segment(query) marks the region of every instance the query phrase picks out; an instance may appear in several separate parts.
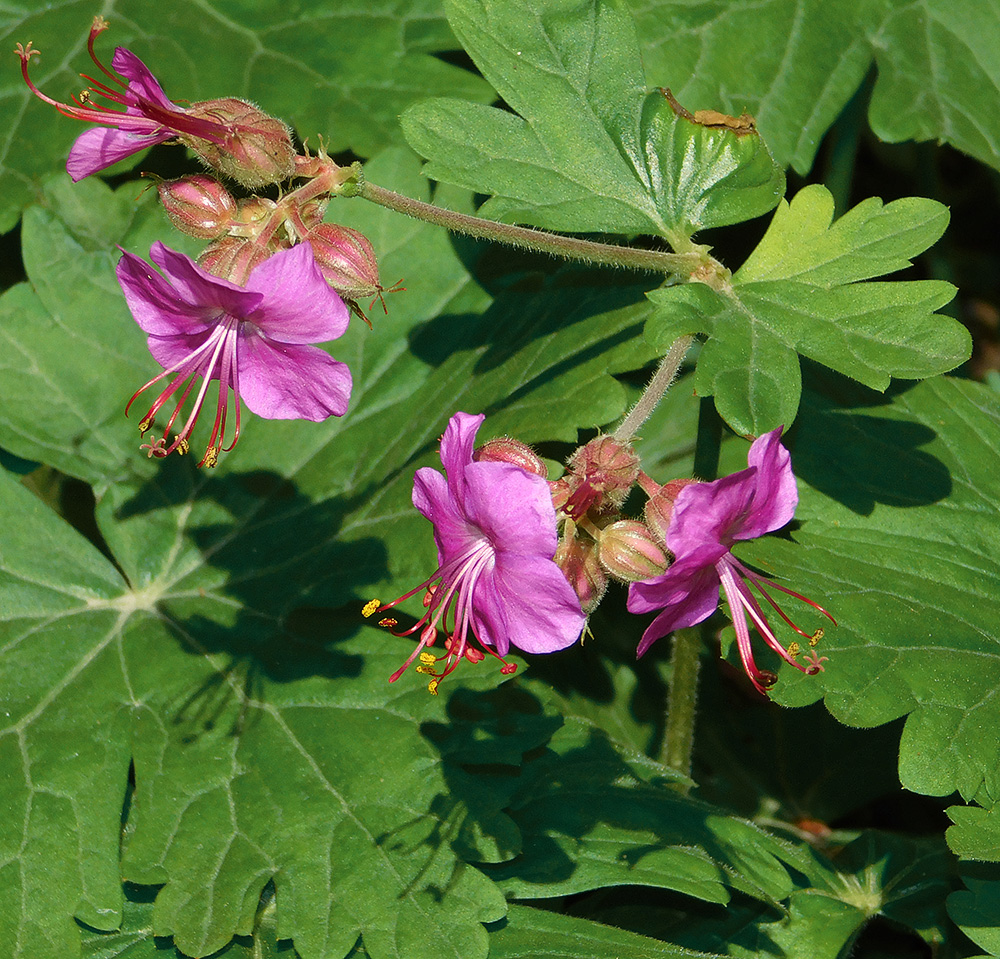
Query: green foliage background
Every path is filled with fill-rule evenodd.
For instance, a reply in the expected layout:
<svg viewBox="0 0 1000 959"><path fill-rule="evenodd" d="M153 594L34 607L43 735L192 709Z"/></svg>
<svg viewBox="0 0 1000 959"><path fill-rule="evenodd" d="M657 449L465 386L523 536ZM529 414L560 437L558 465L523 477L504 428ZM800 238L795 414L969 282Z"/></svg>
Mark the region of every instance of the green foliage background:
<svg viewBox="0 0 1000 959"><path fill-rule="evenodd" d="M102 51L120 43L144 57L174 99L247 95L329 150L363 158L371 181L464 212L486 196L482 214L557 230L684 240L762 215L748 253L731 261L732 296L695 283L654 289L649 276L583 269L462 240L354 199L332 203L329 218L363 230L378 251L383 280L406 279L372 332L358 325L329 349L352 368L356 386L348 416L321 424L250 421L238 448L213 471L143 458L123 401L156 371L113 277L118 244L143 256L156 238L191 253L129 171L72 185L60 170L78 127L29 96L12 62L0 89L4 130L0 221L22 252L0 301L0 954L21 957L220 955L328 957L685 956L1000 955L997 867L1000 485L1000 395L982 382L938 376L969 356L969 334L947 314L958 269L894 276L938 239L947 225L946 197L845 201L865 116L880 140L939 139L996 169L1000 17L997 3L746 3L487 0L181 4L154 6L116 2ZM681 333L701 334L699 357L641 433L643 468L659 479L743 468L747 445L717 418L746 435L785 424L803 499L792 528L739 554L835 611L820 677L781 670L774 705L749 697L712 651L724 617L706 626L695 764L691 782L660 762L668 642L635 664L638 631L614 591L592 621L593 639L558 658L536 657L507 682L488 664L456 674L435 699L413 675L387 684L411 645L363 623L360 605L405 592L434 568L431 532L408 504L414 469L435 463L436 438L455 409L487 413L483 436L513 433L558 460L592 429L622 417L655 359ZM42 49L31 75L54 97L79 88L91 8L8 9L3 36ZM764 140L695 127L666 110L656 87L670 86L685 106L754 113ZM815 185L784 188L786 166L807 174L832 124ZM175 162L157 152L140 169Z"/></svg>

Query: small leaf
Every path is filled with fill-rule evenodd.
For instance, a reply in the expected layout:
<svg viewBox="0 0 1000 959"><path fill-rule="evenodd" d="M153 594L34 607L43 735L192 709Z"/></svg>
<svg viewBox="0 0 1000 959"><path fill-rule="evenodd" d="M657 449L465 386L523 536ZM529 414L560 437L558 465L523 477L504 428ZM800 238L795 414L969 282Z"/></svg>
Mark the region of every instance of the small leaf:
<svg viewBox="0 0 1000 959"><path fill-rule="evenodd" d="M1000 807L996 806L986 809L974 806L952 806L946 811L954 824L947 830L946 835L949 846L960 857L974 860L1000 862Z"/></svg>
<svg viewBox="0 0 1000 959"><path fill-rule="evenodd" d="M966 862L960 871L967 889L953 892L947 902L948 914L967 936L992 956L1000 956L1000 870L993 864L986 865Z"/></svg>
<svg viewBox="0 0 1000 959"><path fill-rule="evenodd" d="M699 230L746 221L771 211L785 194L785 181L782 169L776 165L761 137L752 123L743 128L697 121L699 116L680 116L664 91L650 93L643 110L643 140L656 206L662 218L671 228L689 236ZM739 118L726 118L737 123Z"/></svg>
<svg viewBox="0 0 1000 959"><path fill-rule="evenodd" d="M694 284L667 287L648 294L658 308L646 334L661 351L681 334L707 333L694 384L699 395L715 395L718 411L736 432L754 436L794 420L801 388L796 352L876 389L886 390L892 377L921 378L949 370L970 356L970 335L960 323L934 312L951 300L955 288L941 281L861 282L885 272L901 269L941 235L947 223L947 210L935 201L912 198L884 205L877 199L866 200L833 223L833 198L823 186L807 186L788 204L782 201L762 242L731 281L717 290Z"/></svg>

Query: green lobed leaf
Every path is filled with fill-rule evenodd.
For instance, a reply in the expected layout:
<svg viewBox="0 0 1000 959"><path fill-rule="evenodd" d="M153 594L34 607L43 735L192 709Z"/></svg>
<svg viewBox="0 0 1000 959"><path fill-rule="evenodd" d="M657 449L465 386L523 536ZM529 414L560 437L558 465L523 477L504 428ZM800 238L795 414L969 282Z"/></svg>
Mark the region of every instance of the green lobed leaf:
<svg viewBox="0 0 1000 959"><path fill-rule="evenodd" d="M719 413L737 433L755 436L795 419L802 384L796 354L811 358L874 389L886 390L892 377L921 378L950 370L971 355L970 336L961 324L934 312L951 300L955 288L941 281L861 282L905 266L939 237L947 224L947 210L935 201L911 198L884 205L877 199L865 200L833 223L833 199L823 186L804 187L790 203L781 203L763 240L732 280L719 290L698 283L667 287L648 294L657 309L646 334L661 351L681 335L697 333L709 336L701 354L694 383L698 395L714 395Z"/></svg>
<svg viewBox="0 0 1000 959"><path fill-rule="evenodd" d="M290 11L277 4L255 4L237 0L215 0L208 4L186 2L158 5L139 0L123 0L104 12L112 27L97 40L98 57L109 63L116 46L125 46L141 57L175 102L234 96L248 98L291 124L314 145L318 135L331 153L349 149L366 158L400 140L397 116L407 105L429 95L447 93L482 102L491 96L487 85L475 75L443 61L437 54L457 48L437 0L317 0ZM0 233L14 226L21 209L37 197L41 181L62 168L71 144L85 127L33 98L10 59L1 91L0 122L7 132L0 160ZM82 88L78 73L94 74L95 69L86 52L87 34L96 9L76 1L47 8L26 1L6 9L4 27L8 47L31 40L42 56L33 60L31 75L40 90L63 102Z"/></svg>
<svg viewBox="0 0 1000 959"><path fill-rule="evenodd" d="M753 218L773 208L784 192L784 178L757 133L711 128L677 116L660 92L647 95L634 25L627 9L617 0L547 0L542 5L521 0L448 0L449 22L482 72L515 113L451 99L430 100L408 109L401 122L409 143L429 160L426 175L492 196L480 211L484 216L560 230L587 232L650 233L685 237L699 229Z"/></svg>
<svg viewBox="0 0 1000 959"><path fill-rule="evenodd" d="M763 7L743 0L723 4L710 0L628 0L636 18L649 82L672 86L685 106L753 114L776 159L802 173L808 172L824 136L874 65L878 70L869 110L871 127L879 137L892 143L910 139L944 141L995 167L1000 166L1000 121L994 108L1000 81L1000 11L996 3L976 0L876 0L860 4L852 0L777 0Z"/></svg>
<svg viewBox="0 0 1000 959"><path fill-rule="evenodd" d="M996 605L999 586L994 544L1000 541L997 472L1000 443L1000 403L994 393L975 383L939 378L916 385L886 401L873 397L842 410L811 394L792 437L793 461L801 496L792 540L769 537L740 552L742 556L829 609L839 625L828 627L818 650L829 657L825 671L814 677L783 669L773 697L785 704L805 704L823 695L832 715L852 726L872 726L907 715L900 746L899 773L903 786L918 793L941 796L955 792L991 805L987 797L998 795L1000 759L996 738L983 733L1000 723L992 692L1000 681ZM808 633L822 624L821 618L799 607L794 616Z"/></svg>
<svg viewBox="0 0 1000 959"><path fill-rule="evenodd" d="M550 740L548 756L534 760L521 772L523 781L512 798L510 814L523 835L523 853L486 871L511 898L544 898L611 886L636 884L669 889L711 902L726 903L734 889L771 903L782 899L792 890L778 842L748 822L728 817L721 810L679 794L667 784L677 776L644 758L638 764L626 762L602 731L590 723L568 716L566 723Z"/></svg>
<svg viewBox="0 0 1000 959"><path fill-rule="evenodd" d="M954 824L945 832L949 846L958 855L967 859L1000 862L1000 809L994 805L987 809L974 806L953 806L946 811Z"/></svg>

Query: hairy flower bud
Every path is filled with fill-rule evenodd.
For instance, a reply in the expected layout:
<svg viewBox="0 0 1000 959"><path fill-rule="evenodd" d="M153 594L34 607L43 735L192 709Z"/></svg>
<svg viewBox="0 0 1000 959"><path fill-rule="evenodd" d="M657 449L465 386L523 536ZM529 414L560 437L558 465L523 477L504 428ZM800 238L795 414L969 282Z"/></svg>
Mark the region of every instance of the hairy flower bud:
<svg viewBox="0 0 1000 959"><path fill-rule="evenodd" d="M575 525L568 521L553 559L560 568L577 595L584 613L589 616L601 602L608 586L608 576L600 564L597 544L591 540L578 538L575 534Z"/></svg>
<svg viewBox="0 0 1000 959"><path fill-rule="evenodd" d="M315 259L320 271L332 288L346 300L355 300L378 295L382 291L376 257L371 244L363 234L350 228L334 224L322 223L306 235L305 240L312 246Z"/></svg>
<svg viewBox="0 0 1000 959"><path fill-rule="evenodd" d="M563 511L572 516L579 518L591 510L604 510L608 505L620 507L639 476L639 459L628 443L624 443L611 436L603 435L597 437L575 451L568 463L566 479L571 491Z"/></svg>
<svg viewBox="0 0 1000 959"><path fill-rule="evenodd" d="M252 190L290 178L295 170L295 151L289 128L280 120L267 114L251 103L232 96L193 103L186 112L190 118L209 120L219 124L224 132L211 140L195 136L181 135L180 139L208 165Z"/></svg>
<svg viewBox="0 0 1000 959"><path fill-rule="evenodd" d="M691 479L677 479L671 481L655 490L649 497L644 508L644 515L645 521L651 531L661 544L665 544L667 531L673 510L673 506L677 496L683 488L698 481Z"/></svg>
<svg viewBox="0 0 1000 959"><path fill-rule="evenodd" d="M599 558L602 566L614 577L629 582L649 579L665 572L668 564L664 553L645 524L635 520L619 520L600 531Z"/></svg>
<svg viewBox="0 0 1000 959"><path fill-rule="evenodd" d="M224 236L210 244L198 257L196 262L209 273L242 286L250 273L280 247L265 247L251 239L237 236Z"/></svg>
<svg viewBox="0 0 1000 959"><path fill-rule="evenodd" d="M473 452L473 460L510 463L545 479L548 471L544 463L528 445L509 437L501 437L488 441Z"/></svg>
<svg viewBox="0 0 1000 959"><path fill-rule="evenodd" d="M183 233L203 239L216 239L226 233L236 214L238 204L225 187L213 177L206 174L199 174L172 180L161 180L156 186L165 211L175 227Z"/></svg>

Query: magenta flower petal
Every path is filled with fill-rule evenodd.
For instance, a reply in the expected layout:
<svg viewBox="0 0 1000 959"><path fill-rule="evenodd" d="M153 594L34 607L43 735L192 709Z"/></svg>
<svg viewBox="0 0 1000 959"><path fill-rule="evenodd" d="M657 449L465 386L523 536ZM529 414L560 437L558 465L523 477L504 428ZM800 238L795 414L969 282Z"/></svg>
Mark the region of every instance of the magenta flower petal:
<svg viewBox="0 0 1000 959"><path fill-rule="evenodd" d="M260 292L239 286L227 280L209 273L187 256L167 247L159 240L151 246L150 257L169 278L174 299L187 302L192 310L200 314L210 314L216 317L219 310L248 320L261 305L264 298Z"/></svg>
<svg viewBox="0 0 1000 959"><path fill-rule="evenodd" d="M128 306L139 326L146 332L155 336L167 336L193 334L214 325L215 319L211 313L192 310L189 302L179 296L172 285L143 259L123 250L122 257L117 266L116 273Z"/></svg>
<svg viewBox="0 0 1000 959"><path fill-rule="evenodd" d="M644 632L637 649L637 657L641 657L655 641L678 629L697 624L708 618L718 608L720 591L720 579L714 567L693 563L674 564L668 574L676 567L677 573L672 580L661 583L659 592L660 600L653 608L664 608ZM633 602L631 590L627 607L633 612L648 611L638 608L646 604Z"/></svg>
<svg viewBox="0 0 1000 959"><path fill-rule="evenodd" d="M253 270L247 284L247 290L261 292L262 298L259 310L247 318L257 324L269 339L286 343L314 343L338 338L346 331L349 320L349 311L341 298L326 282L316 265L311 246L302 242L290 249L277 252Z"/></svg>
<svg viewBox="0 0 1000 959"><path fill-rule="evenodd" d="M294 344L273 343L258 335L245 335L240 340L238 350L239 373L238 380L240 394L251 411L267 419L304 419L317 422L332 416L343 416L347 409L352 385L352 378L348 367L317 347Z"/></svg>
<svg viewBox="0 0 1000 959"><path fill-rule="evenodd" d="M472 462L476 434L485 419L484 414L473 415L457 411L450 420L441 438L440 445L440 458L445 469L448 482L454 496L459 499L464 495L462 489L466 466Z"/></svg>
<svg viewBox="0 0 1000 959"><path fill-rule="evenodd" d="M485 577L476 610L479 620L490 624L493 635L478 633L484 641L489 641L500 655L505 655L511 645L528 653L551 653L571 646L578 640L583 626L579 599L561 571L551 560L535 555L504 553L498 555L493 575Z"/></svg>
<svg viewBox="0 0 1000 959"><path fill-rule="evenodd" d="M693 483L683 488L676 497L666 538L668 548L677 556L714 544L719 549L719 557L728 550L753 504L758 470L750 468L709 483Z"/></svg>
<svg viewBox="0 0 1000 959"><path fill-rule="evenodd" d="M71 148L67 160L67 172L75 182L106 168L140 151L173 138L174 134L168 130L157 133L135 133L120 129L100 127L85 131L79 135Z"/></svg>
<svg viewBox="0 0 1000 959"><path fill-rule="evenodd" d="M156 78L141 59L126 48L117 47L112 58L113 70L129 81L126 97L136 101L146 101L165 110L172 111L182 109L167 98Z"/></svg>
<svg viewBox="0 0 1000 959"><path fill-rule="evenodd" d="M463 472L464 487L463 496L464 515L493 542L511 544L510 549L519 554L554 555L558 544L556 517L548 485L540 476L528 473L513 464L490 462L470 464Z"/></svg>
<svg viewBox="0 0 1000 959"><path fill-rule="evenodd" d="M748 454L748 465L758 469L758 479L754 489L754 500L736 539L752 539L781 528L793 518L798 501L798 494L789 454L780 441L781 431L780 427L756 439Z"/></svg>

